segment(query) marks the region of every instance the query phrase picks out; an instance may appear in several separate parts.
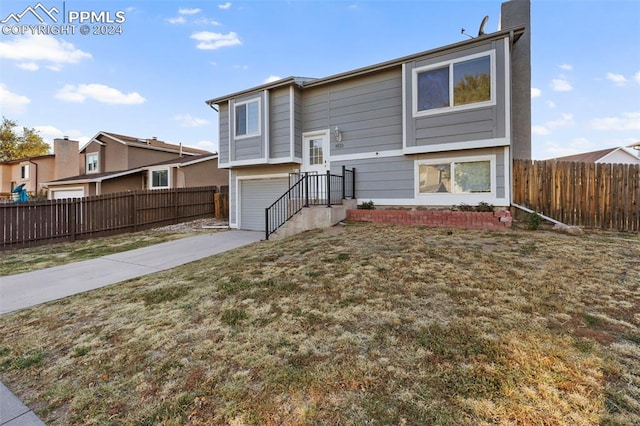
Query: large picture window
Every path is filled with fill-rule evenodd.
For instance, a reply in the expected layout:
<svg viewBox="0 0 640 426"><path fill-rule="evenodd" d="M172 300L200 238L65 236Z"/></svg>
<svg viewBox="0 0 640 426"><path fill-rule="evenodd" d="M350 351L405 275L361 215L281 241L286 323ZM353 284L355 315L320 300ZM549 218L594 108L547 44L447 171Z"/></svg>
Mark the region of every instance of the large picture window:
<svg viewBox="0 0 640 426"><path fill-rule="evenodd" d="M235 135L241 137L258 135L260 132L260 103L258 99L250 101L236 104L235 107Z"/></svg>
<svg viewBox="0 0 640 426"><path fill-rule="evenodd" d="M485 104L493 102L493 95L492 54L487 54L471 56L447 63L442 63L414 70L414 114L419 115L431 113L447 108L462 108L466 106L477 104Z"/></svg>
<svg viewBox="0 0 640 426"><path fill-rule="evenodd" d="M456 161L436 163L418 164L418 173L419 185L418 192L421 194L440 193L461 194L488 193L492 192L491 165L491 160L484 160L480 161Z"/></svg>

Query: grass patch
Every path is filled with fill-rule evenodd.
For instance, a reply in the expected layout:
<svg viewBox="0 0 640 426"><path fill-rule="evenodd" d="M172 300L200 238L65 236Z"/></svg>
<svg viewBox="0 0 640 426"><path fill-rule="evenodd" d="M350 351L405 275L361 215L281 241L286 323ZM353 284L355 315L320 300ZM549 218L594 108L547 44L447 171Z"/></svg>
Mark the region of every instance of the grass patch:
<svg viewBox="0 0 640 426"><path fill-rule="evenodd" d="M344 424L470 425L485 424L640 424L640 292L640 237L629 235L593 233L578 237L541 230L495 233L357 224L316 231L275 242L262 242L166 271L0 317L0 379L34 408L47 424L295 424L299 425Z"/></svg>

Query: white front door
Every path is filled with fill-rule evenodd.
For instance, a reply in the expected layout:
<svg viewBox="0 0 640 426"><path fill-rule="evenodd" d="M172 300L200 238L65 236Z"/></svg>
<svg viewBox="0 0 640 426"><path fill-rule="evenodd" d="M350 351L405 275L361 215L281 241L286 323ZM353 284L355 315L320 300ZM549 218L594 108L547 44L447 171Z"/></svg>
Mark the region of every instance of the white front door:
<svg viewBox="0 0 640 426"><path fill-rule="evenodd" d="M321 174L326 174L330 167L329 160L329 132L320 132L322 133L317 133L305 135L303 139L303 160L302 171L307 172Z"/></svg>
<svg viewBox="0 0 640 426"><path fill-rule="evenodd" d="M330 170L329 157L329 145L330 147L329 131L325 132L311 133L304 135L303 140L303 159L302 172L310 174L307 182L304 187L308 189L308 199L313 204L321 204L326 202L327 197L326 190L327 192L326 172Z"/></svg>

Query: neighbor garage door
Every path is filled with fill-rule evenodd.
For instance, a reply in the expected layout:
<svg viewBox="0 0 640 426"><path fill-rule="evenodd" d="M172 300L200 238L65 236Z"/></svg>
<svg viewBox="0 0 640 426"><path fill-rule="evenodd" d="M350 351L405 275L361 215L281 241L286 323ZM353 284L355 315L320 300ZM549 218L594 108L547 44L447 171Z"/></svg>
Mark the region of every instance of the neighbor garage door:
<svg viewBox="0 0 640 426"><path fill-rule="evenodd" d="M57 190L52 190L53 194L53 199L60 199L79 198L84 197L84 189L67 190L55 189Z"/></svg>
<svg viewBox="0 0 640 426"><path fill-rule="evenodd" d="M265 208L268 207L288 190L288 178L275 178L271 179L245 180L240 182L240 207L239 228L245 230L264 231L265 227Z"/></svg>

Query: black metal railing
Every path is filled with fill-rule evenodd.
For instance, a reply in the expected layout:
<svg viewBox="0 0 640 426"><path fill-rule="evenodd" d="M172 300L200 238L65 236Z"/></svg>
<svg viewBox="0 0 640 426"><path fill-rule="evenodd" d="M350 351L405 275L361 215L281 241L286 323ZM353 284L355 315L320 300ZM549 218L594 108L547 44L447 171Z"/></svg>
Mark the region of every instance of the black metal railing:
<svg viewBox="0 0 640 426"><path fill-rule="evenodd" d="M270 206L265 209L265 240L305 207L320 205L330 206L341 204L343 199L355 199L355 168L348 170L343 166L341 175L334 175L327 171L325 175L312 172L291 173L289 177L291 188Z"/></svg>

